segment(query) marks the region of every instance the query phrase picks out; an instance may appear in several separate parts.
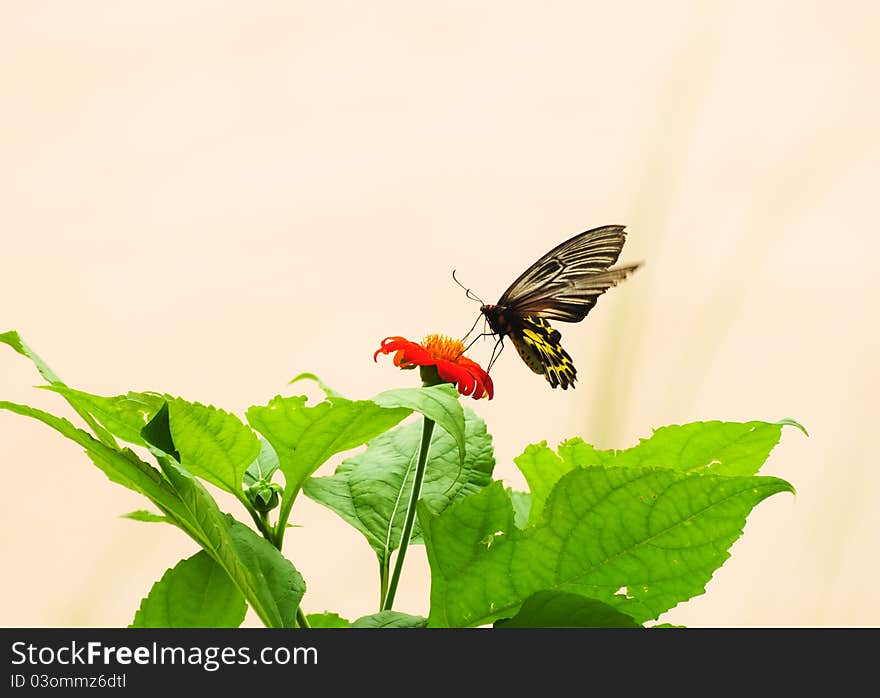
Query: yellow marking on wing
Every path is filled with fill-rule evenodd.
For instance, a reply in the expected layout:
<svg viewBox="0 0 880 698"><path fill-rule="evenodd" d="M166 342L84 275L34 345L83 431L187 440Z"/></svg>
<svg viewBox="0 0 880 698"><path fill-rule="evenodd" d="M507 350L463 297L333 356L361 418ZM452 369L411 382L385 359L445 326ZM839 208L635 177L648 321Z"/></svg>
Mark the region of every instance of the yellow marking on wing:
<svg viewBox="0 0 880 698"><path fill-rule="evenodd" d="M541 318L530 318L524 318L524 326L519 338L522 342L514 341L519 353L524 362L536 373L542 373L554 389L559 386L566 390L570 384L573 388L576 378L576 371L572 359L561 345L559 332L551 327L547 321Z"/></svg>

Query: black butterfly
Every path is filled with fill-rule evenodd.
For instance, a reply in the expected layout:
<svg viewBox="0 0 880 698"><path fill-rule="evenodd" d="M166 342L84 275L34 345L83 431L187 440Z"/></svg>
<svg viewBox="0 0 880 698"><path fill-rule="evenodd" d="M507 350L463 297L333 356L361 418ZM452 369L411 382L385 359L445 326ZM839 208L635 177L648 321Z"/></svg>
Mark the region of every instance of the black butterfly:
<svg viewBox="0 0 880 698"><path fill-rule="evenodd" d="M548 320L578 322L584 319L604 292L626 278L639 264L610 268L617 260L625 240L624 226L612 225L585 231L560 244L539 259L511 284L496 304L482 304L480 310L487 320L493 335L499 336L497 347L506 337L510 338L525 364L535 373L543 374L553 388L574 386L576 370L570 356L560 344L561 333L549 325ZM489 368L497 357L494 353Z"/></svg>

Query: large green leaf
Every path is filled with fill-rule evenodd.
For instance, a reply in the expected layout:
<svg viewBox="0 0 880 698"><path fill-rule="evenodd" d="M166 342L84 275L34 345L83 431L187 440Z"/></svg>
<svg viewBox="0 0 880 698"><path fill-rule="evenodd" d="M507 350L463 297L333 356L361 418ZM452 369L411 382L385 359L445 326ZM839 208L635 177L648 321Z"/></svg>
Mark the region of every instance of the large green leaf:
<svg viewBox="0 0 880 698"><path fill-rule="evenodd" d="M241 492L244 475L248 467L260 453L260 442L251 429L241 422L237 416L214 407L186 401L179 398L168 399L170 432L175 447L180 457L180 464L191 473L237 495Z"/></svg>
<svg viewBox="0 0 880 698"><path fill-rule="evenodd" d="M251 426L265 437L277 454L279 466L285 477L285 486L280 515L283 519L306 479L333 455L364 444L372 438L392 427L412 412L407 408L384 408L371 401L353 401L338 397L331 397L312 407L306 406L306 396L281 397L276 395L266 406L253 406L247 410L247 419Z"/></svg>
<svg viewBox="0 0 880 698"><path fill-rule="evenodd" d="M574 469L558 482L546 504L542 524L521 530L514 527L512 503L500 482L454 504L438 516L422 505L419 514L432 572L430 625L439 626L476 626L514 615L530 595L543 590L575 593L607 603L640 623L653 619L680 602L702 593L715 570L727 559L729 546L740 536L748 514L755 505L772 494L794 489L784 480L766 477L732 477L655 468L591 467Z"/></svg>
<svg viewBox="0 0 880 698"><path fill-rule="evenodd" d="M247 606L243 596L220 565L204 550L191 557L183 560L167 571L152 587L147 597L143 599L130 627L147 628L234 628L239 626L245 617Z"/></svg>
<svg viewBox="0 0 880 698"><path fill-rule="evenodd" d="M466 434L464 413L456 388L448 384L441 384L429 387L395 389L381 393L372 399L375 403L387 408L404 407L420 413L434 421L451 436L457 446L460 464L464 462L466 446Z"/></svg>
<svg viewBox="0 0 880 698"><path fill-rule="evenodd" d="M559 446L559 455L571 468L592 465L609 465L629 467L645 466L671 468L682 471L707 471L719 475L739 476L756 474L780 439L783 424L754 421L743 423L735 422L708 421L662 427L655 430L650 438L641 440L636 446L622 450L597 450L580 439L572 439Z"/></svg>
<svg viewBox="0 0 880 698"><path fill-rule="evenodd" d="M626 614L601 601L569 592L553 591L539 591L526 598L517 614L512 618L495 621L495 627L512 628L550 628L573 627L596 628L638 628L643 627Z"/></svg>
<svg viewBox="0 0 880 698"><path fill-rule="evenodd" d="M599 450L577 437L561 443L557 454L544 443L529 445L514 461L527 479L532 496L529 524L540 522L545 501L553 487L563 475L578 467L594 466L635 467L644 466L668 468L684 472L707 472L718 475L743 476L756 474L779 441L783 424L754 421L744 423L711 421L661 427L655 430L650 438L641 440L636 446L621 450Z"/></svg>
<svg viewBox="0 0 880 698"><path fill-rule="evenodd" d="M421 440L421 424L417 422L398 427L371 440L366 451L343 461L333 476L309 479L303 488L306 495L331 509L363 533L381 561L400 545L407 505ZM485 422L468 408L465 412L466 455L463 467L459 465L457 444L447 431L435 430L432 437L421 498L433 512L439 512L446 508L451 502L478 491L491 482L491 474L495 463L491 437L487 432Z"/></svg>

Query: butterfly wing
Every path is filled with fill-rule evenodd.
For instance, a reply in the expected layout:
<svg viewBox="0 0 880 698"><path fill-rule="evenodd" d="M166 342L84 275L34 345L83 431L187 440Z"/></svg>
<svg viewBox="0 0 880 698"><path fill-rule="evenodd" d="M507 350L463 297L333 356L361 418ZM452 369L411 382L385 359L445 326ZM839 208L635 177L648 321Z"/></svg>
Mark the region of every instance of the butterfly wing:
<svg viewBox="0 0 880 698"><path fill-rule="evenodd" d="M627 277L639 264L609 269L617 260L625 240L624 226L614 225L597 228L583 232L562 243L539 259L521 274L502 295L497 305L518 316L576 322L583 320L603 293Z"/></svg>
<svg viewBox="0 0 880 698"><path fill-rule="evenodd" d="M562 243L543 256L522 273L502 295L496 305L482 305L481 310L494 334L511 339L524 363L533 371L544 376L553 388L575 386L576 372L572 359L560 344L561 334L549 325L549 318L574 323L583 320L603 293L627 277L639 264L614 268L625 240L624 226L613 225L597 228L583 232Z"/></svg>
<svg viewBox="0 0 880 698"><path fill-rule="evenodd" d="M509 336L522 360L534 372L543 375L553 388L560 387L567 389L570 384L573 388L577 373L572 360L560 343L561 334L551 327L545 319L538 317L523 317Z"/></svg>

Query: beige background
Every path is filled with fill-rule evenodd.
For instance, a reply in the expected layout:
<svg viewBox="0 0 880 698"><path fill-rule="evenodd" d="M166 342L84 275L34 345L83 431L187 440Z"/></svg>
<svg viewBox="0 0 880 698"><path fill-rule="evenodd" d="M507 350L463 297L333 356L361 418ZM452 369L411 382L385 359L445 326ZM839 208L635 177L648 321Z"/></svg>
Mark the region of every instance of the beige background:
<svg viewBox="0 0 880 698"><path fill-rule="evenodd" d="M625 223L631 232L621 261L647 260L644 270L603 298L584 324L560 326L581 375L577 391L553 391L508 349L494 372L498 397L475 405L495 435L499 477L518 487L523 483L511 460L529 442L579 436L607 447L626 447L662 424L705 419L800 419L810 430L810 439L789 428L763 472L790 479L799 495L778 495L756 508L730 559L701 595L663 618L692 626L880 625L877 494L878 277L878 4L821 2L512 3L80 2L5 3L0 11L0 330L16 329L71 385L101 394L157 389L237 411L285 392L288 378L308 370L355 398L413 381L370 355L387 334L464 333L479 310L450 279L451 269L490 302L536 257L575 232L601 224ZM0 584L0 624L8 626L125 626L153 581L195 546L176 529L117 518L147 501L107 481L79 449L35 422L1 414L0 457L6 477L0 519L4 572ZM376 564L365 541L328 511L303 499L284 549L308 579L307 611L333 610L352 618L376 610ZM40 380L22 356L0 351L0 397L71 414L54 395L32 389ZM427 612L429 594L423 548L414 548L399 597L400 610ZM487 361L491 342L476 346L473 358Z"/></svg>

